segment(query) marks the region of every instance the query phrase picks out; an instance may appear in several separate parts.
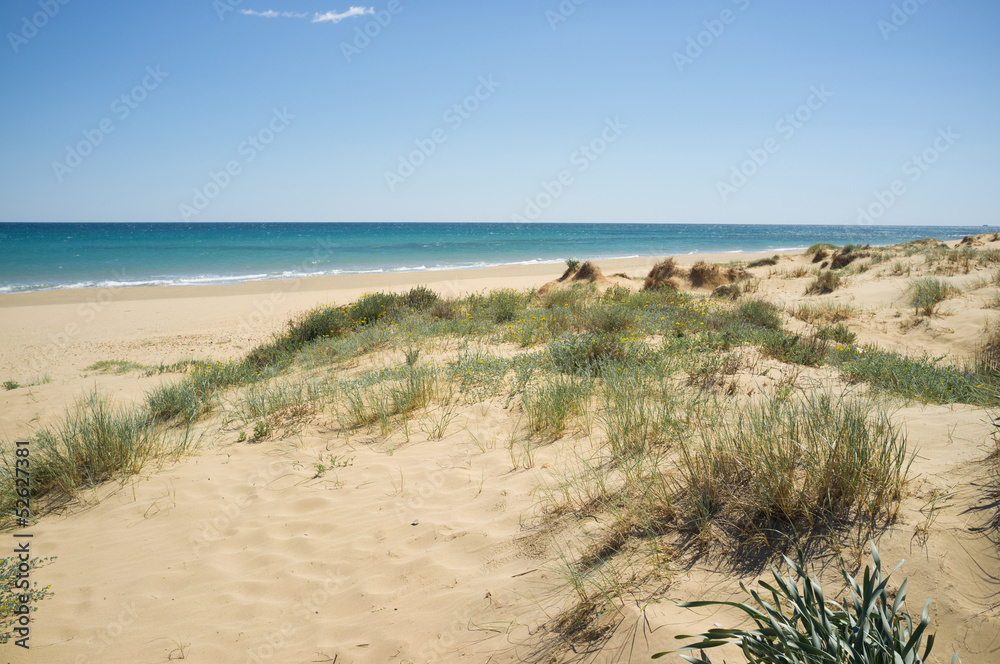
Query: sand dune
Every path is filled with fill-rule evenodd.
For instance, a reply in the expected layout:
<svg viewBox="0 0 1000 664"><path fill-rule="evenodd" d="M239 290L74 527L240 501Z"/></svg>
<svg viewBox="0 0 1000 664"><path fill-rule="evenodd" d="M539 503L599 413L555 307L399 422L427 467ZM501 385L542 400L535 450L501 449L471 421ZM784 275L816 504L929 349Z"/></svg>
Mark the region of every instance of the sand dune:
<svg viewBox="0 0 1000 664"><path fill-rule="evenodd" d="M738 580L752 584L755 575L736 571L721 552L680 557L663 574L658 595L633 596L622 608L624 617L598 646L567 642L554 633L552 620L573 602L559 568L561 555L587 523L557 521L539 528L546 489L558 486L601 441L576 426L555 441L524 446L521 417L503 396L478 403L435 404L415 418L405 432L362 428L345 437L330 411L315 412L260 443L240 441L232 403L198 427L199 448L189 455L148 465L139 475L85 492L31 527L34 554L57 558L34 575L55 591L34 614L30 652L4 645L9 662L163 662L181 658L196 662L477 662L648 661L651 654L676 646L675 634L693 633L735 618L735 613L680 609L671 600L739 598ZM96 387L121 404L139 403L146 391L178 375L110 375L86 368L98 361L118 359L154 366L192 358L235 359L282 328L291 316L322 303L347 304L367 291L408 289L419 283L450 297L494 288L535 289L560 277L560 266L531 266L466 272L338 277L229 286L0 295L0 378L29 385L0 393L0 435L9 443L55 421L80 396ZM884 561L906 560L911 612L918 615L925 597L931 597L938 662L957 652L967 664L1000 660L998 548L981 528L996 514L984 506L985 459L994 448L991 411L967 405L900 404L892 415L918 451L898 517L879 538ZM748 268L759 281L755 295L780 303L789 314L804 303L850 304L858 343L963 362L978 346L991 319L995 266L940 276L963 289L932 317L914 317L906 295L908 265L913 277L922 269L921 257L899 258L857 274L828 296L805 296L812 260L798 252L783 254L777 264ZM600 262L599 269L635 291L656 258ZM678 257L678 263L753 261L766 255ZM837 383L835 370L804 369L795 380ZM379 350L364 361L391 364L399 358ZM741 376L747 390L783 371L767 377ZM807 322L786 314L789 329L807 329ZM428 349L422 361L448 356L447 349ZM978 249L1000 248L1000 244L983 237ZM682 290L706 295L712 291L681 284ZM836 580L835 557L823 576Z"/></svg>

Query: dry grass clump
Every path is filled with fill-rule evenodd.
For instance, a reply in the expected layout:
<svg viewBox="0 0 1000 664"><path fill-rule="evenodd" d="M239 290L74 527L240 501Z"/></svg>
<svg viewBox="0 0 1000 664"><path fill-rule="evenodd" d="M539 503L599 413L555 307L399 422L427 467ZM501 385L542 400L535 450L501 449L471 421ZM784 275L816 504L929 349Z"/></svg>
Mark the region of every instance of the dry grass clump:
<svg viewBox="0 0 1000 664"><path fill-rule="evenodd" d="M568 266L558 281L562 282L571 279L574 281L586 281L591 282L601 280L605 278L601 270L592 261L587 261L580 263L577 261L567 261Z"/></svg>
<svg viewBox="0 0 1000 664"><path fill-rule="evenodd" d="M824 260L830 255L830 251L833 251L837 249L836 245L828 243L817 243L810 246L805 252L805 256L811 256L812 263L818 263Z"/></svg>
<svg viewBox="0 0 1000 664"><path fill-rule="evenodd" d="M857 260L863 258L870 256L870 252L866 250L867 246L863 249L851 245L847 245L832 255L830 266L831 269L841 269L847 266Z"/></svg>
<svg viewBox="0 0 1000 664"><path fill-rule="evenodd" d="M758 292L760 285L760 280L748 279L744 281L737 281L717 287L712 292L713 297L735 300L746 294Z"/></svg>
<svg viewBox="0 0 1000 664"><path fill-rule="evenodd" d="M812 324L826 323L831 324L854 318L859 314L851 305L827 301L816 305L810 304L799 304L792 312L793 317L804 322Z"/></svg>
<svg viewBox="0 0 1000 664"><path fill-rule="evenodd" d="M843 282L843 278L840 274L830 271L824 271L819 274L807 287L805 291L806 295L819 294L826 294L834 292Z"/></svg>
<svg viewBox="0 0 1000 664"><path fill-rule="evenodd" d="M715 264L710 264L704 261L699 261L691 267L688 277L692 286L696 288L706 287L710 288L714 288L728 282L729 280L728 275L724 274L719 265Z"/></svg>
<svg viewBox="0 0 1000 664"><path fill-rule="evenodd" d="M672 257L664 260L658 263L651 269L646 278L643 287L644 290L658 290L662 289L679 290L679 285L674 277L679 277L684 275L683 269L679 267Z"/></svg>
<svg viewBox="0 0 1000 664"><path fill-rule="evenodd" d="M755 261L749 263L747 267L752 268L768 266L776 266L780 259L780 255L775 255L771 257L759 259Z"/></svg>

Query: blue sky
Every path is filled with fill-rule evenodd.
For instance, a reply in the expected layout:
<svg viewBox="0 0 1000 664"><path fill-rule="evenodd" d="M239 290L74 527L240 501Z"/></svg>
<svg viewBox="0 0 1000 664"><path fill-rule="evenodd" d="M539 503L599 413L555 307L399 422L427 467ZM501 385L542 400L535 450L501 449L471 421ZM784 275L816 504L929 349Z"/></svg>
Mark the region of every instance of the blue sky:
<svg viewBox="0 0 1000 664"><path fill-rule="evenodd" d="M596 0L407 0L353 5L311 0L32 0L7 0L0 9L0 118L0 221L452 221L998 224L1000 201L1000 6L993 0L915 0L635 2Z"/></svg>

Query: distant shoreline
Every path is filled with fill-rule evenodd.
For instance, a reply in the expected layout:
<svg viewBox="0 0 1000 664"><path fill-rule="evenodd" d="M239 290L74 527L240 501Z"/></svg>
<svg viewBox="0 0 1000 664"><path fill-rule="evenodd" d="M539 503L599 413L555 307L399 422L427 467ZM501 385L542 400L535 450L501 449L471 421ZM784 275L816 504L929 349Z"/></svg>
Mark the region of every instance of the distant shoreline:
<svg viewBox="0 0 1000 664"><path fill-rule="evenodd" d="M286 224L0 224L0 244L7 259L0 266L0 296L37 292L131 288L165 288L240 285L312 278L409 274L433 274L562 264L568 258L606 261L706 254L737 256L802 250L817 242L882 246L929 237L951 240L982 232L982 228L913 226L879 227L731 224L547 224L474 223Z"/></svg>

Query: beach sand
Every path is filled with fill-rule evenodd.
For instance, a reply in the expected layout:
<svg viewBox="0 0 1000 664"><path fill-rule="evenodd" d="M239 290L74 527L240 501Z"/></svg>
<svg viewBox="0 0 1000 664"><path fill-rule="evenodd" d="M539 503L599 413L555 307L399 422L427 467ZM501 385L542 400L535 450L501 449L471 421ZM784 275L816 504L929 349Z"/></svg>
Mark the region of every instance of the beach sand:
<svg viewBox="0 0 1000 664"><path fill-rule="evenodd" d="M345 441L330 418L319 417L259 445L237 441L237 429L214 420L198 431L199 449L179 459L150 464L137 476L100 485L30 526L32 553L57 560L35 571L33 578L54 591L33 616L30 652L6 644L0 654L13 662L249 662L639 662L677 645L674 636L734 622L735 612L679 609L672 600L741 598L737 582L753 583L713 555L665 572L670 581L661 597L625 604L625 619L597 652L559 642L545 626L567 604L556 541L534 528L544 487L554 487L572 471L574 455L594 444L580 431L537 448L530 462L515 463L506 442L513 436L510 412L499 401L462 407L442 437L431 436L435 413L416 423L407 441L362 430ZM347 304L364 293L424 285L447 297L500 288L535 289L561 275L563 265L535 265L470 271L340 276L222 286L78 290L0 295L0 378L27 386L0 392L0 438L10 443L56 421L75 400L96 389L120 404L139 403L145 392L178 375L109 375L86 368L102 360L126 360L152 366L191 358L236 359L283 328L288 318L321 304ZM968 664L1000 661L1000 567L997 548L979 528L992 515L975 510L982 502L983 461L994 447L989 412L974 407L909 404L892 413L918 451L899 517L880 538L881 557L889 565L908 560L896 575L909 577L909 611L916 615L931 596L936 661L949 661L953 650ZM751 269L761 279L758 294L791 310L802 301L848 303L860 313L850 324L863 344L960 361L974 352L995 312L987 307L996 291L989 268L946 278L964 291L943 304L938 316L916 319L906 299L907 276L891 274L888 264L854 276L831 296L804 296L810 276L792 276L797 268L814 268L801 252L787 253L777 266ZM604 273L644 277L657 258L598 262ZM750 261L764 253L677 257L678 263ZM916 533L931 498L941 494L926 541ZM842 385L834 369L807 371L804 378ZM317 473L317 460L334 459L324 474ZM806 324L787 315L790 330Z"/></svg>

